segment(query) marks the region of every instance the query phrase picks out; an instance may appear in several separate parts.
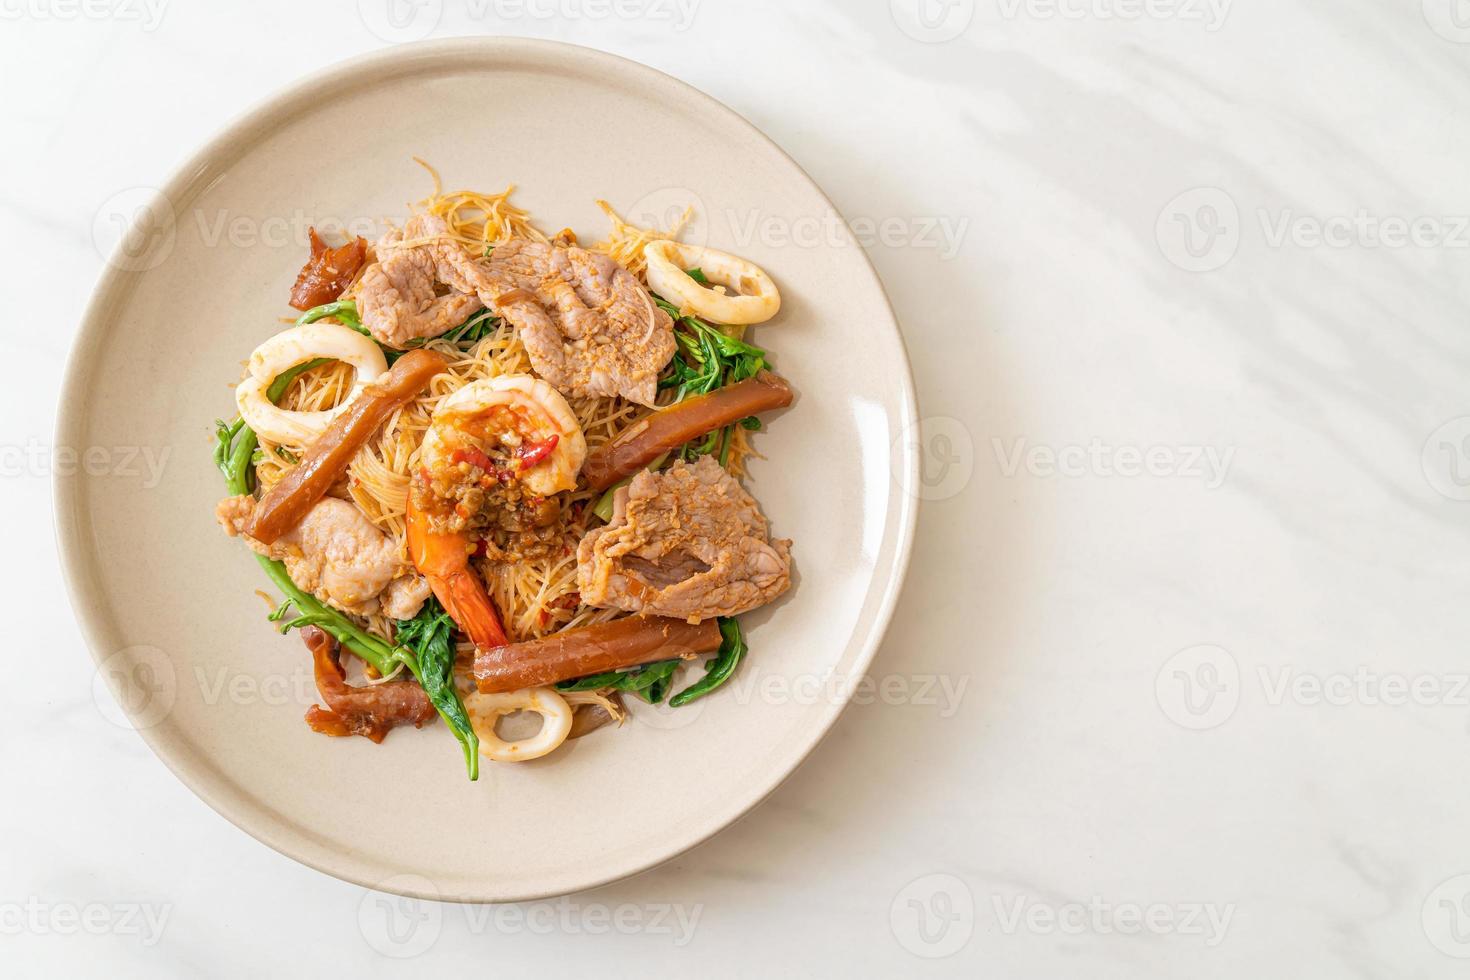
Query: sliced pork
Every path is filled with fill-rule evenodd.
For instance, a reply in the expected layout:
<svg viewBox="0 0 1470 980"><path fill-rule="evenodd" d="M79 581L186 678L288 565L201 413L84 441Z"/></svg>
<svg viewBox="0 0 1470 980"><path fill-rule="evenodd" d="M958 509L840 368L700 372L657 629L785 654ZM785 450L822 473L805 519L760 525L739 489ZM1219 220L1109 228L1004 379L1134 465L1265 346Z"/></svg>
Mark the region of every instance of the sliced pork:
<svg viewBox="0 0 1470 980"><path fill-rule="evenodd" d="M637 277L608 256L577 247L566 236L549 243L514 238L495 247L487 260L478 258L450 238L443 218L416 214L401 231L388 232L375 246L378 261L363 274L356 299L362 322L379 341L396 349L446 332L486 306L516 325L536 373L568 396L621 396L650 407L655 403L658 376L675 351L672 319L659 308Z"/></svg>
<svg viewBox="0 0 1470 980"><path fill-rule="evenodd" d="M397 545L352 504L330 496L317 502L296 526L268 546L248 535L257 504L249 494L223 499L216 508L216 518L229 536L240 536L256 552L283 562L292 581L302 590L347 613L366 616L380 612L394 619L412 619L429 595L429 585L399 558Z"/></svg>
<svg viewBox="0 0 1470 980"><path fill-rule="evenodd" d="M515 239L495 247L489 259L491 294L482 289L481 299L518 328L536 373L570 396L620 396L649 407L655 403L658 375L675 351L672 321L633 274L609 257L571 245Z"/></svg>
<svg viewBox="0 0 1470 980"><path fill-rule="evenodd" d="M363 324L385 346L401 349L418 340L436 337L459 325L484 306L466 272L473 264L464 249L453 241L440 237L447 234L447 224L440 218L418 214L409 220L402 231L392 230L382 237L374 248L378 261L365 271L357 291L358 313Z"/></svg>
<svg viewBox="0 0 1470 980"><path fill-rule="evenodd" d="M695 623L717 616L733 616L764 604L782 594L790 585L790 540L768 538L768 527L753 498L709 455L692 465L679 461L663 472L643 471L615 493L613 518L607 526L586 533L578 547L578 577L582 601L589 605L679 618Z"/></svg>

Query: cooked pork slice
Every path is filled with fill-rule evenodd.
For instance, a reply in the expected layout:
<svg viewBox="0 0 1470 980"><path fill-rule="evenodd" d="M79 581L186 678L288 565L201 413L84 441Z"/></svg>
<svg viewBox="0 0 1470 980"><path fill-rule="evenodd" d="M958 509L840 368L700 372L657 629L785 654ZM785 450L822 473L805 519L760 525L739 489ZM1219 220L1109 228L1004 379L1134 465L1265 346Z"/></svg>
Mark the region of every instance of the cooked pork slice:
<svg viewBox="0 0 1470 980"><path fill-rule="evenodd" d="M416 574L407 574L393 579L379 596L382 614L390 618L400 620L407 620L415 617L431 593L431 587L426 579Z"/></svg>
<svg viewBox="0 0 1470 980"><path fill-rule="evenodd" d="M578 547L578 577L582 601L593 606L683 618L693 623L715 616L732 616L767 603L790 586L790 540L768 540L768 527L753 498L710 456L703 456L692 466L681 461L663 472L643 471L616 492L613 518L607 526L586 533Z"/></svg>
<svg viewBox="0 0 1470 980"><path fill-rule="evenodd" d="M318 692L327 705L326 709L313 705L306 713L305 720L313 730L333 736L361 735L379 743L391 729L404 723L419 727L434 717L435 711L425 692L416 682L404 679L357 687L347 684L345 671L341 665L338 643L318 627L311 626L302 630L303 639L313 654L314 671Z"/></svg>
<svg viewBox="0 0 1470 980"><path fill-rule="evenodd" d="M632 273L607 256L574 246L515 239L496 246L489 259L490 281L480 287L480 299L518 328L535 371L563 393L572 396L621 396L652 407L657 391L657 376L676 350L671 320Z"/></svg>
<svg viewBox="0 0 1470 980"><path fill-rule="evenodd" d="M378 261L364 272L356 296L361 323L382 343L401 350L415 340L436 337L457 326L484 306L467 274L474 266L464 249L452 241L433 239L447 232L447 226L441 218L420 215L410 219L402 231L390 231L374 246Z"/></svg>
<svg viewBox="0 0 1470 980"><path fill-rule="evenodd" d="M247 535L257 501L252 496L242 495L223 499L217 507L216 518L229 536L240 536L256 552L284 562L289 577L300 589L345 612L363 616L381 612L398 619L412 618L429 594L428 584L401 561L396 544L369 521L353 504L330 496L319 501L294 528L267 546Z"/></svg>
<svg viewBox="0 0 1470 980"><path fill-rule="evenodd" d="M651 407L655 402L658 375L675 351L672 321L633 274L608 256L582 249L560 237L552 244L516 238L496 246L485 261L448 237L448 226L442 218L416 214L401 231L390 231L374 246L378 261L366 270L358 287L357 302L362 323L385 345L401 349L413 341L441 335L487 305L516 326L536 372L568 396L621 396Z"/></svg>

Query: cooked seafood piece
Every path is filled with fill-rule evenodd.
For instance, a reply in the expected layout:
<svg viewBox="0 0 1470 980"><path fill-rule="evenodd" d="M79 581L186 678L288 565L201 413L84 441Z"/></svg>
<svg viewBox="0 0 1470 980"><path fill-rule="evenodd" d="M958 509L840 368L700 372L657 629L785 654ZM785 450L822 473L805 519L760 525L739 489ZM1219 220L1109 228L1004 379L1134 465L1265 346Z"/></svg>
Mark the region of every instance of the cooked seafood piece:
<svg viewBox="0 0 1470 980"><path fill-rule="evenodd" d="M655 240L644 247L649 286L667 301L685 311L716 323L742 325L765 322L778 312L781 300L776 285L760 267L742 258L715 249L667 240ZM686 270L696 269L711 283L707 286L693 278Z"/></svg>
<svg viewBox="0 0 1470 980"><path fill-rule="evenodd" d="M229 536L240 536L255 552L283 562L292 581L302 590L347 613L366 616L380 612L393 619L412 619L430 593L429 584L399 558L397 545L352 504L329 496L318 501L294 527L267 546L247 533L255 517L256 501L252 496L242 495L224 499L216 507L216 518Z"/></svg>
<svg viewBox="0 0 1470 980"><path fill-rule="evenodd" d="M715 620L692 625L679 619L650 616L632 616L561 631L542 638L476 650L474 673L478 690L485 693L501 693L542 686L591 674L597 674L661 660L685 659L720 648L722 635Z"/></svg>
<svg viewBox="0 0 1470 980"><path fill-rule="evenodd" d="M445 397L435 410L421 447L419 471L411 482L407 510L407 544L415 567L425 574L444 608L479 648L491 648L508 642L497 612L467 560L475 537L483 541L487 553L509 560L544 554L556 541L555 526L562 510L555 494L574 488L587 448L575 415L560 394L544 381L525 375L501 375L476 381Z"/></svg>
<svg viewBox="0 0 1470 980"><path fill-rule="evenodd" d="M380 743L391 728L410 723L417 728L434 718L436 712L423 688L411 680L395 680L355 687L348 684L340 660L338 643L324 631L313 625L302 629L303 640L312 652L315 678L319 693L328 708L313 705L307 712L304 720L317 732L339 737L359 735Z"/></svg>
<svg viewBox="0 0 1470 980"><path fill-rule="evenodd" d="M311 228L311 251L290 293L296 324L259 344L236 391L239 418L216 421L213 459L231 496L217 503L216 518L228 535L244 539L283 601L269 618L284 632L299 628L311 653L319 697L305 718L315 732L380 740L393 728L441 719L462 750L469 780L478 779L481 755L502 763L535 759L604 724L622 721L627 697L682 708L730 681L749 651L737 615L781 596L792 584L791 541L774 538L756 502L725 469L742 473L759 415L792 405L796 393L736 327L775 316L782 297L767 273L741 256L673 241L691 211L665 231L631 225L600 200L613 225L602 243L583 249L570 227L547 239L509 194L445 190L436 171L433 191L406 221L371 244L360 237L333 248ZM703 677L681 685L679 667L707 653ZM462 650L474 645L470 690Z"/></svg>
<svg viewBox="0 0 1470 980"><path fill-rule="evenodd" d="M732 616L767 603L784 592L790 585L790 540L768 540L768 527L753 498L711 456L703 456L692 466L680 460L663 472L643 471L615 492L613 518L607 526L587 532L578 547L578 579L582 601L588 605L682 618L692 623L718 616Z"/></svg>
<svg viewBox="0 0 1470 980"><path fill-rule="evenodd" d="M540 557L561 546L558 525L562 506L558 493L574 488L587 449L575 415L561 395L546 382L526 375L504 375L476 381L445 397L436 410L421 448L419 470L410 489L413 506L426 517L428 532L461 536L461 549L476 539L486 541L485 550L495 560L514 561Z"/></svg>
<svg viewBox="0 0 1470 980"><path fill-rule="evenodd" d="M410 219L402 231L390 231L374 246L378 260L364 272L357 291L357 307L362 324L385 346L401 349L415 341L436 337L459 325L484 306L464 272L471 260L465 250L453 241L436 239L447 232L447 225L439 218L421 215ZM440 294L439 283L449 285L448 292Z"/></svg>
<svg viewBox="0 0 1470 980"><path fill-rule="evenodd" d="M534 494L547 495L574 488L587 451L584 436L574 413L561 394L545 381L526 375L504 375L472 382L440 401L422 445L421 460L431 474L469 462L479 466L487 475L502 482L514 477Z"/></svg>
<svg viewBox="0 0 1470 980"><path fill-rule="evenodd" d="M475 692L464 697L464 704L480 743L480 753L495 761L508 762L526 761L544 756L558 747L567 739L573 725L573 711L562 696L550 687L538 687L504 693L490 694ZM501 717L523 711L541 715L540 729L525 739L507 742L498 735L496 727Z"/></svg>
<svg viewBox="0 0 1470 980"><path fill-rule="evenodd" d="M257 434L281 445L304 447L317 439L363 390L366 386L389 369L380 348L370 339L342 325L322 321L290 328L275 335L257 347L248 360L247 375L236 387L236 403L241 416ZM352 390L336 407L321 411L303 412L284 409L271 402L268 390L277 377L295 367L320 358L339 360L351 365L356 373Z"/></svg>
<svg viewBox="0 0 1470 980"><path fill-rule="evenodd" d="M602 445L584 461L583 473L591 489L604 490L625 477L635 473L661 455L717 429L758 413L789 406L795 395L786 381L772 372L762 371L754 377L703 394L692 396L645 416Z"/></svg>
<svg viewBox="0 0 1470 980"><path fill-rule="evenodd" d="M443 607L458 627L469 636L477 649L495 648L509 643L498 613L484 586L469 565L470 548L468 535L462 531L431 529L429 515L418 505L426 492L416 479L406 501L406 543L413 564L425 577Z"/></svg>
<svg viewBox="0 0 1470 980"><path fill-rule="evenodd" d="M300 271L289 297L290 306L303 311L336 300L352 281L366 259L367 243L362 237L356 237L340 247L330 248L318 234L314 226L309 231L310 256Z"/></svg>
<svg viewBox="0 0 1470 980"><path fill-rule="evenodd" d="M655 403L658 375L675 352L672 319L659 308L635 276L608 256L573 246L514 239L496 247L489 258L490 288L481 287L480 298L517 327L535 370L563 393L577 397L618 395L649 407Z"/></svg>
<svg viewBox="0 0 1470 980"><path fill-rule="evenodd" d="M308 445L300 463L286 474L261 500L250 533L256 539L269 544L294 527L307 511L345 474L352 459L383 423L427 386L434 376L446 369L446 362L440 354L425 350L417 350L400 357L390 369L356 395L318 437Z"/></svg>

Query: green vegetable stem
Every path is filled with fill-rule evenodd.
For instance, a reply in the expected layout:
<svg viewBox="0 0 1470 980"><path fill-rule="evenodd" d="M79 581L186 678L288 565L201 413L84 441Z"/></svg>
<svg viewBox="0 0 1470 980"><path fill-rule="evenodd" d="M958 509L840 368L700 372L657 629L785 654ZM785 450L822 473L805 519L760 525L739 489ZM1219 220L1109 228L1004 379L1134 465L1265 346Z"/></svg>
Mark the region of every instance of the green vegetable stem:
<svg viewBox="0 0 1470 980"><path fill-rule="evenodd" d="M454 651L448 617L431 598L413 620L397 622L401 642L391 642L363 630L341 613L298 588L281 562L256 553L255 558L286 600L271 617L274 622L285 619L287 608L294 606L298 615L282 623L281 632L310 625L321 628L385 677L402 664L410 671L463 748L470 780L478 779L478 741L453 681ZM251 493L254 467L253 458L259 440L254 431L239 418L229 423L217 421L214 460L223 475L230 493L238 495ZM277 401L297 375L325 361L319 359L296 367L278 377L267 391L270 398Z"/></svg>

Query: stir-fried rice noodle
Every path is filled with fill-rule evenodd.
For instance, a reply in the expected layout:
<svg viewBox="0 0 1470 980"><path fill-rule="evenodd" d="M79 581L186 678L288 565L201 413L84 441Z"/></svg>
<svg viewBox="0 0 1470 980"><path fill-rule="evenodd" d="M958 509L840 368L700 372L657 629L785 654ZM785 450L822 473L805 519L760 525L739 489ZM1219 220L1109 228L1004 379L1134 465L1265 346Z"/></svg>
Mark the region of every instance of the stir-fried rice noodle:
<svg viewBox="0 0 1470 980"><path fill-rule="evenodd" d="M419 464L419 449L434 410L441 400L469 382L511 373L531 373L529 356L512 326L504 321L479 341L430 340L426 346L447 356L449 371L434 378L429 390L399 411L358 455L348 469L348 480L333 492L354 502L378 527L395 539L405 560L405 506L411 475ZM577 593L577 544L587 530L601 523L591 512L601 494L584 488L564 495L560 546L543 559L513 562L474 561L513 639L538 638L570 626L581 626L617 617L621 612L582 606ZM525 212L508 203L512 187L499 194L442 190L437 173L430 168L435 192L417 206L420 211L444 217L453 238L477 254L514 236L547 241ZM279 403L289 410L322 410L341 403L351 389L353 370L335 361L303 373L291 385ZM592 451L647 413L647 409L620 398L568 398ZM678 232L640 228L625 221L605 202L598 201L613 223L608 239L589 247L611 256L643 278L643 245ZM256 473L262 487L269 488L290 470L304 447L278 446L262 438ZM727 465L738 478L750 449L744 429L736 426ZM621 717L617 703L596 691L564 695L570 704L599 704L615 718ZM358 620L373 632L391 637L394 625L381 615ZM673 396L666 390L658 400L665 405ZM344 298L354 295L355 283Z"/></svg>

